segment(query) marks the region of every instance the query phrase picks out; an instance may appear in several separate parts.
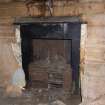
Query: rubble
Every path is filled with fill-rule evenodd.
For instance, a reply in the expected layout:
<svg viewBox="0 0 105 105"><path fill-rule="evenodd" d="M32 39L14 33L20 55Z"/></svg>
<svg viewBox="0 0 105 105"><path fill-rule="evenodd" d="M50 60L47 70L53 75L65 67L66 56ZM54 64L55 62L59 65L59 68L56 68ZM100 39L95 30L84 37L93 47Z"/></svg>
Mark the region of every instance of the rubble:
<svg viewBox="0 0 105 105"><path fill-rule="evenodd" d="M57 100L53 102L52 101L51 105L66 105L66 104L59 100Z"/></svg>
<svg viewBox="0 0 105 105"><path fill-rule="evenodd" d="M52 59L48 57L44 60L39 60L35 62L32 62L29 67L31 80L32 84L35 83L36 80L40 82L42 81L43 83L47 83L47 87L50 87L48 86L52 87L52 86L61 88L65 88L67 91L67 87L69 91L71 88L72 77L71 72L72 71L70 65L71 64L67 64L65 58L61 56L57 55L54 55L56 56ZM68 82L69 80L69 84Z"/></svg>

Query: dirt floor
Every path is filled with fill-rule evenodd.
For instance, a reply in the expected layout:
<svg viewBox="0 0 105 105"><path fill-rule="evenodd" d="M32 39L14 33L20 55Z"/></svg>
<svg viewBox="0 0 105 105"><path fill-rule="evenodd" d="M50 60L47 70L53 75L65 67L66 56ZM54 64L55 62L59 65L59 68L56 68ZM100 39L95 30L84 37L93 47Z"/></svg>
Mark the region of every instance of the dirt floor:
<svg viewBox="0 0 105 105"><path fill-rule="evenodd" d="M8 97L4 95L3 96L3 92L1 88L0 90L0 105L79 105L80 101L80 96L76 95L71 95L65 92L61 89L50 89L52 90L44 89L36 89L30 88L32 89L26 89L28 90L24 91L23 95L20 97Z"/></svg>

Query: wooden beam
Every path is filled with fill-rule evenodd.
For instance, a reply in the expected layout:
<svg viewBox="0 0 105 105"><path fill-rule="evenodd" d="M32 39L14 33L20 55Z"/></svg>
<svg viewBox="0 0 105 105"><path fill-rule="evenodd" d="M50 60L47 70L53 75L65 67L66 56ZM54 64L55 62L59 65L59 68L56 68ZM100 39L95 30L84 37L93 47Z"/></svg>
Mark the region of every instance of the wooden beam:
<svg viewBox="0 0 105 105"><path fill-rule="evenodd" d="M63 22L81 22L80 18L78 17L39 17L41 18L37 17L23 17L21 18L16 18L14 24L23 24L36 23L42 23L46 22L50 23Z"/></svg>

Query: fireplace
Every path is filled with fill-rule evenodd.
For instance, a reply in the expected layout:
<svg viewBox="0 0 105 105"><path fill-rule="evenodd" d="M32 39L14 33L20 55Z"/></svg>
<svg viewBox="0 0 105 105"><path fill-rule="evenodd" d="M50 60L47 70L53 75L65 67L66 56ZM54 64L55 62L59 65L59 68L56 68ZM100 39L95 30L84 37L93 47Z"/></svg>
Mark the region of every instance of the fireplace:
<svg viewBox="0 0 105 105"><path fill-rule="evenodd" d="M22 58L22 63L26 77L27 82L32 84L30 85L35 88L39 87L46 88L50 87L51 88L53 87L58 88L62 88L65 90L72 90L74 89L74 91L79 92L80 90L79 82L80 84L79 75L80 55L80 45L81 23L79 22L59 21L39 21L41 22L29 23L21 24L20 31L21 29L21 38Z"/></svg>

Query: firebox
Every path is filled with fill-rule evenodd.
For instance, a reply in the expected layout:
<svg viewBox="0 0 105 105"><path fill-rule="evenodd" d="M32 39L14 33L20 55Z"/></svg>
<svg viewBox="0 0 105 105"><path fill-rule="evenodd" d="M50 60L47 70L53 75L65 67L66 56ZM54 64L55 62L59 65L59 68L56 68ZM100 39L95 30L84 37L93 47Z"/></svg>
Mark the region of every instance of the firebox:
<svg viewBox="0 0 105 105"><path fill-rule="evenodd" d="M22 56L22 63L23 67L26 77L27 83L31 83L31 86L36 88L37 87L42 87L46 88L48 87L53 88L51 87L60 88L64 88L64 90L73 90L73 89L77 92L79 92L80 89L79 84L79 74L80 54L80 38L81 24L79 21L75 21L63 20L58 18L58 20L52 19L42 19L39 21L32 22L34 21L22 23L20 28L21 32L21 36L22 42L21 40Z"/></svg>

